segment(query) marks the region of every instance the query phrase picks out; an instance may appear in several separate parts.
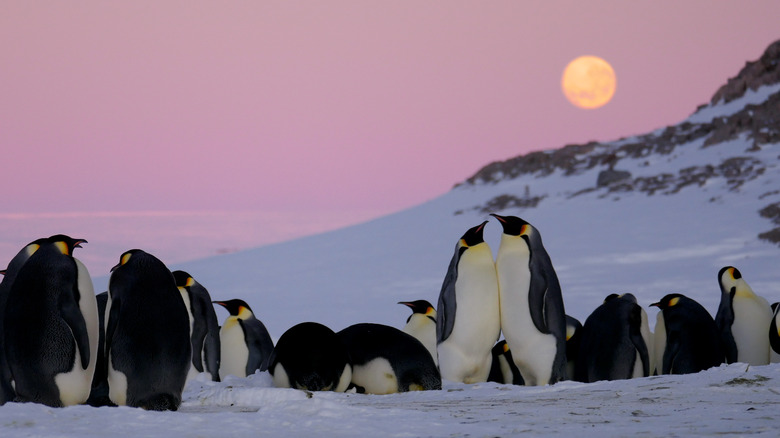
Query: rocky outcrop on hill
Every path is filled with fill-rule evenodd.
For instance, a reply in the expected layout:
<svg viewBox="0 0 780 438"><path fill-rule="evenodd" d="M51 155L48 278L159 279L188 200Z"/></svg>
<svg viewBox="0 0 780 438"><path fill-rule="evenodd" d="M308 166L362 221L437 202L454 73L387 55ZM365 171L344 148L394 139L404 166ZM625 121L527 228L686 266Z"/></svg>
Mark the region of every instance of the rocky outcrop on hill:
<svg viewBox="0 0 780 438"><path fill-rule="evenodd" d="M746 104L742 109L726 115L707 118L705 122L686 121L648 134L608 143L592 142L580 145L568 145L556 150L534 152L504 161L490 163L459 185L489 185L522 177L543 178L557 172L564 176L580 175L589 171L598 171L592 184L568 194L569 198L594 193L603 198L618 193L637 192L649 195L672 195L689 186L704 187L712 178L724 178L728 191L737 191L747 182L760 177L772 163L765 163L754 155L766 145L780 144L780 90L758 104ZM697 112L741 98L747 90L758 90L761 86L780 84L780 40L770 45L758 61L748 62L736 77L732 78L714 94L710 106L700 107ZM653 157L673 155L678 148L706 148L740 139L732 155L720 162L689 166L672 172L660 166L656 175L633 176L629 171L621 168L621 162L628 159L643 160L648 169L653 168ZM534 208L546 198L547 194L528 195L526 187L526 194L508 193L499 195L472 209L484 212L496 211L511 207ZM780 226L780 207L775 203L760 212L761 216L769 219ZM760 238L780 244L780 227L760 234Z"/></svg>

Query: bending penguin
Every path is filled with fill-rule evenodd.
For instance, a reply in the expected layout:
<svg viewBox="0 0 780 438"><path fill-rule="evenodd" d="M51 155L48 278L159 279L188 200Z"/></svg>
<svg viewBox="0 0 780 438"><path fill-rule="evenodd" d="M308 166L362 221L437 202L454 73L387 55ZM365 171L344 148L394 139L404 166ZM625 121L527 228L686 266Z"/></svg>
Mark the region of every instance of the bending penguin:
<svg viewBox="0 0 780 438"><path fill-rule="evenodd" d="M765 365L769 363L769 339L767 335L772 318L772 310L767 300L755 294L746 282L737 268L730 266L725 266L718 272L718 279L721 291L721 298L719 307L715 318L727 363L741 362L753 365Z"/></svg>
<svg viewBox="0 0 780 438"><path fill-rule="evenodd" d="M503 231L496 259L496 268L498 280L501 312L501 329L517 364L528 386L552 384L567 378L566 369L566 319L560 285L549 256L543 245L539 231L526 221L517 217L492 214L502 225Z"/></svg>
<svg viewBox="0 0 780 438"><path fill-rule="evenodd" d="M668 294L658 302L651 304L661 310L659 320L664 328L662 333L656 332L657 337L664 336L659 340L657 348L661 351L655 351L656 356L660 362L655 365L659 374L683 374L694 373L720 365L724 359L717 327L713 319L706 309L697 302L681 294Z"/></svg>
<svg viewBox="0 0 780 438"><path fill-rule="evenodd" d="M63 235L55 235L41 242L39 246L22 265L8 293L4 323L5 345L8 368L16 394L15 400L25 402L29 401L57 407L84 403L88 398L96 365L98 336L98 323L97 306L91 279L85 266L71 255L73 250L87 241Z"/></svg>
<svg viewBox="0 0 780 438"><path fill-rule="evenodd" d="M418 300L410 302L401 302L397 303L408 306L413 312L409 317L402 331L413 336L423 344L432 356L435 365L438 367L438 355L436 345L436 312L431 303L425 300Z"/></svg>
<svg viewBox="0 0 780 438"><path fill-rule="evenodd" d="M238 299L213 302L227 309L230 314L223 324L219 334L221 347L221 363L219 373L223 379L228 375L233 375L239 377L246 377L253 374L258 370L265 371L268 367L268 360L274 348L273 342L264 324L255 317L250 307L245 301Z"/></svg>
<svg viewBox="0 0 780 438"><path fill-rule="evenodd" d="M109 386L109 398L113 403L152 410L177 410L181 402L181 396L192 360L189 316L172 274L162 262L154 256L139 249L132 249L121 255L119 264L113 267L109 281L105 338L106 342L107 378Z"/></svg>
<svg viewBox="0 0 780 438"><path fill-rule="evenodd" d="M313 322L305 322L296 325L287 330L278 340L271 356L268 369L273 378L275 387L290 388L313 391L328 391L343 392L348 389L352 378L352 369L349 354L343 342L331 329L321 324Z"/></svg>
<svg viewBox="0 0 780 438"><path fill-rule="evenodd" d="M219 381L220 355L220 330L219 325L209 292L189 274L185 271L177 270L172 273L190 315L191 327L192 365L188 379L194 374L208 372L211 376L212 381Z"/></svg>
<svg viewBox="0 0 780 438"><path fill-rule="evenodd" d="M351 383L362 392L373 394L386 394L422 390L438 390L442 388L441 376L430 354L422 343L414 337L393 327L379 324L363 323L350 326L337 333L346 347L352 363L352 372Z"/></svg>
<svg viewBox="0 0 780 438"><path fill-rule="evenodd" d="M637 303L636 298L631 294L618 295L613 293L605 299L604 303L592 312L583 325L579 353L575 366L574 380L587 383L602 380L614 380L648 376L651 368L652 351L649 346L651 341L645 312Z"/></svg>
<svg viewBox="0 0 780 438"><path fill-rule="evenodd" d="M442 378L450 381L466 383L484 382L488 378L492 361L491 351L500 334L500 326L498 285L491 250L483 238L483 232L486 222L469 229L458 241L440 292L437 311L437 347Z"/></svg>

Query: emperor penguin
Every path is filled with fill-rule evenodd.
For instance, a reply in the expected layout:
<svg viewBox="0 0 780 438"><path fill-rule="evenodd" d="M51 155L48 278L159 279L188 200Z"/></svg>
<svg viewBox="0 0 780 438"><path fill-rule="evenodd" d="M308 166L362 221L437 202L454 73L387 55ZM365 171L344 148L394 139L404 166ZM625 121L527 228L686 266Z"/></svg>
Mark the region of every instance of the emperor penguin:
<svg viewBox="0 0 780 438"><path fill-rule="evenodd" d="M19 269L8 294L4 321L5 345L8 368L16 394L15 401L40 403L55 407L75 405L85 402L89 395L96 364L98 341L98 325L97 306L91 279L85 266L72 256L73 250L87 241L63 235L54 235L42 242L37 250L29 256Z"/></svg>
<svg viewBox="0 0 780 438"><path fill-rule="evenodd" d="M225 301L217 301L213 303L224 307L230 314L224 322L220 331L221 359L219 374L223 380L228 374L238 377L246 377L253 374L258 370L263 371L267 370L269 358L274 348L273 342L264 324L256 317L247 303L239 298Z"/></svg>
<svg viewBox="0 0 780 438"><path fill-rule="evenodd" d="M220 329L216 313L208 290L194 279L190 274L184 271L178 270L172 273L190 315L192 329L191 333L192 353L192 366L189 374L206 372L210 374L212 381L219 381L220 353Z"/></svg>
<svg viewBox="0 0 780 438"><path fill-rule="evenodd" d="M587 383L602 380L616 380L648 376L651 368L651 350L647 347L651 341L645 312L637 303L636 298L631 294L611 294L605 299L604 303L592 312L583 325L579 353L575 366L574 380Z"/></svg>
<svg viewBox="0 0 780 438"><path fill-rule="evenodd" d="M770 324L769 337L771 351L770 352L770 363L776 363L780 362L780 303L776 302L771 305L773 312L773 317Z"/></svg>
<svg viewBox="0 0 780 438"><path fill-rule="evenodd" d="M503 231L496 259L496 266L499 288L501 329L513 355L515 361L528 386L553 384L566 378L566 319L560 284L549 256L543 245L540 233L533 225L518 217L493 215L502 225Z"/></svg>
<svg viewBox="0 0 780 438"><path fill-rule="evenodd" d="M9 292L12 285L21 267L29 258L43 244L49 239L42 238L28 244L18 252L16 256L9 262L8 266L2 273L3 277L0 283L0 406L9 401L13 401L15 397L15 392L11 383L11 377L6 358L4 338L4 315Z"/></svg>
<svg viewBox="0 0 780 438"><path fill-rule="evenodd" d="M718 279L721 291L721 301L715 318L727 363L741 362L753 365L765 365L769 363L769 339L767 335L772 319L772 310L767 300L754 293L737 268L730 266L721 268L718 274Z"/></svg>
<svg viewBox="0 0 780 438"><path fill-rule="evenodd" d="M656 353L656 357L662 361L655 366L659 374L683 374L696 373L719 365L724 362L724 355L721 346L718 329L713 319L706 309L697 302L681 294L667 294L658 302L650 304L660 309L660 318L664 327L663 334L664 338L658 345L662 350ZM660 336L657 330L655 336Z"/></svg>
<svg viewBox="0 0 780 438"><path fill-rule="evenodd" d="M132 249L120 255L120 262L112 268L109 282L106 315L106 343L107 375L110 401L121 406L140 407L149 410L177 410L181 403L181 396L192 360L189 316L172 274L159 258L139 249Z"/></svg>
<svg viewBox="0 0 780 438"><path fill-rule="evenodd" d="M426 300L418 300L414 301L397 303L408 306L413 312L409 317L406 324L403 328L402 331L413 336L421 342L431 354L434 363L438 368L438 354L436 346L436 311L430 302Z"/></svg>
<svg viewBox="0 0 780 438"><path fill-rule="evenodd" d="M352 377L352 371L351 360L346 347L338 335L329 328L316 322L304 322L291 327L280 337L275 346L269 362L268 370L272 376L275 387L288 388L312 391L327 391L344 392L349 388Z"/></svg>
<svg viewBox="0 0 780 438"><path fill-rule="evenodd" d="M506 340L501 340L492 348L492 362L491 369L488 381L506 384L522 385L526 384L519 370L514 362L512 355Z"/></svg>
<svg viewBox="0 0 780 438"><path fill-rule="evenodd" d="M566 315L566 347L567 369L567 378L573 378L576 361L579 353L579 348L581 335L582 325L579 320L569 315Z"/></svg>
<svg viewBox="0 0 780 438"><path fill-rule="evenodd" d="M350 326L337 333L346 347L352 363L352 372L351 383L361 392L372 394L387 394L401 392L424 390L438 390L442 388L441 375L430 354L422 343L411 335L396 328L379 324L363 323Z"/></svg>
<svg viewBox="0 0 780 438"><path fill-rule="evenodd" d="M486 222L468 229L458 241L440 292L437 310L437 348L442 379L469 384L486 381L489 375L492 359L491 351L500 334L500 324L498 286L492 253L490 248L482 237Z"/></svg>

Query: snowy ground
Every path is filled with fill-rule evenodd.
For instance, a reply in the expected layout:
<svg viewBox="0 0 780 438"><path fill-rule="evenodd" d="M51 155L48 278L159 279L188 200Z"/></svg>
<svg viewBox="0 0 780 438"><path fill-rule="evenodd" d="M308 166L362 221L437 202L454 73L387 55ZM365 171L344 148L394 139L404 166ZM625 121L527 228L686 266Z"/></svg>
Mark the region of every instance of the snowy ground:
<svg viewBox="0 0 780 438"><path fill-rule="evenodd" d="M7 404L0 409L0 433L4 437L39 436L92 437L111 435L115 437L227 436L236 437L265 436L382 437L478 437L536 435L591 437L646 436L708 436L719 435L776 437L780 428L780 364L749 368L743 364L732 364L693 375L652 377L622 381L590 383L564 382L548 387L522 387L489 383L470 385L446 383L443 390L380 396L331 392L307 393L297 390L272 388L268 373L259 373L247 379L232 379L218 384L202 380L189 383L180 412L149 412L138 409L79 406L59 409L38 405Z"/></svg>

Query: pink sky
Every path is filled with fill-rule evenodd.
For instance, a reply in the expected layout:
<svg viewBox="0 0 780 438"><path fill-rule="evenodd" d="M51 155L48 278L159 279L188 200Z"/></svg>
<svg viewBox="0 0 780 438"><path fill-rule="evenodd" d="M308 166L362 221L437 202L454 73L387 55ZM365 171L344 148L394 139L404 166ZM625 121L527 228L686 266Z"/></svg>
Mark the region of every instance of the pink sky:
<svg viewBox="0 0 780 438"><path fill-rule="evenodd" d="M435 198L488 163L532 151L638 134L681 121L712 96L716 89L780 36L780 1L584 1L237 1L100 1L38 2L5 0L0 7L0 130L3 213L75 211L206 210L304 211L314 216L323 211L388 213ZM619 84L613 101L596 111L571 107L560 91L560 77L567 62L583 54L598 55L614 65Z"/></svg>

